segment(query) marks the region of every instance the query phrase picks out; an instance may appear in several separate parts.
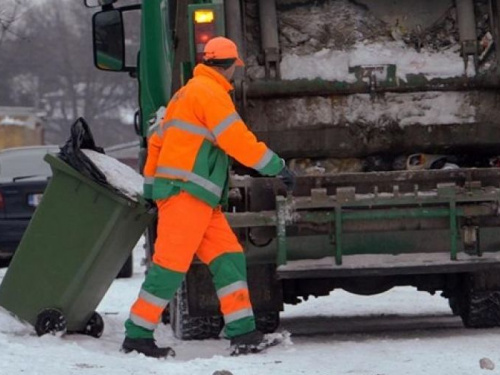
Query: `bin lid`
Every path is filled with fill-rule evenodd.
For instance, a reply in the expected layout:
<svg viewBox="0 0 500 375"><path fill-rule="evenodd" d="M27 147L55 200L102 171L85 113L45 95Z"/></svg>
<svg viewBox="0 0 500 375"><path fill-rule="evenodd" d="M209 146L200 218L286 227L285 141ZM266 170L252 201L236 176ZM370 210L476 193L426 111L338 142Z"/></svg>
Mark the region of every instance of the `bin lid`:
<svg viewBox="0 0 500 375"><path fill-rule="evenodd" d="M131 199L137 201L137 197L142 195L144 180L142 176L127 165L110 156L88 149L82 149L82 151L106 177L107 182L113 187Z"/></svg>

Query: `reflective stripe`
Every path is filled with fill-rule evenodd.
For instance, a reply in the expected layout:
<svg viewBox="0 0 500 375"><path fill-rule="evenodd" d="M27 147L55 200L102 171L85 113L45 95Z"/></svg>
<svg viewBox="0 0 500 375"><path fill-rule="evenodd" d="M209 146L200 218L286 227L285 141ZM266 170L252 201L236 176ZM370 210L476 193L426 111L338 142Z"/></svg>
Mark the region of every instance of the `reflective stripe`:
<svg viewBox="0 0 500 375"><path fill-rule="evenodd" d="M241 289L248 289L248 284L244 281L238 281L222 288L217 291L218 298L221 298L234 292Z"/></svg>
<svg viewBox="0 0 500 375"><path fill-rule="evenodd" d="M274 152L269 149L267 149L262 158L256 164L252 166L252 168L258 171L264 168L269 162L272 158L274 154Z"/></svg>
<svg viewBox="0 0 500 375"><path fill-rule="evenodd" d="M154 183L154 177L144 177L144 184L150 185Z"/></svg>
<svg viewBox="0 0 500 375"><path fill-rule="evenodd" d="M204 137L213 142L215 141L214 135L207 129L182 120L175 119L167 122L158 130L158 134L161 138L163 136L163 132L167 130L168 128L173 127L183 130L190 133L200 135Z"/></svg>
<svg viewBox="0 0 500 375"><path fill-rule="evenodd" d="M154 125L149 128L148 133L148 138L152 136L156 131L159 127L159 124L158 123Z"/></svg>
<svg viewBox="0 0 500 375"><path fill-rule="evenodd" d="M152 323L146 320L135 314L131 313L129 317L130 320L136 325L144 328L150 330L154 330L157 326L157 324Z"/></svg>
<svg viewBox="0 0 500 375"><path fill-rule="evenodd" d="M156 173L160 173L175 176L180 178L184 178L191 182L192 182L204 188L218 197L222 196L222 188L218 186L212 182L194 173L179 169L173 168L159 167L156 169Z"/></svg>
<svg viewBox="0 0 500 375"><path fill-rule="evenodd" d="M235 112L236 113L233 113L228 116L217 125L216 125L212 131L213 135L217 137L223 132L232 124L236 121L241 119L239 115Z"/></svg>
<svg viewBox="0 0 500 375"><path fill-rule="evenodd" d="M227 324L240 319L253 316L253 312L251 308L247 308L249 309L243 309L233 313L224 316L225 323Z"/></svg>
<svg viewBox="0 0 500 375"><path fill-rule="evenodd" d="M155 113L153 118L150 121L151 125L152 123L153 125L149 127L148 133L148 137L152 136L153 134L158 128L165 114L166 109L165 106L161 106Z"/></svg>
<svg viewBox="0 0 500 375"><path fill-rule="evenodd" d="M142 289L139 294L139 298L143 299L149 303L162 308L165 308L169 301L158 297Z"/></svg>

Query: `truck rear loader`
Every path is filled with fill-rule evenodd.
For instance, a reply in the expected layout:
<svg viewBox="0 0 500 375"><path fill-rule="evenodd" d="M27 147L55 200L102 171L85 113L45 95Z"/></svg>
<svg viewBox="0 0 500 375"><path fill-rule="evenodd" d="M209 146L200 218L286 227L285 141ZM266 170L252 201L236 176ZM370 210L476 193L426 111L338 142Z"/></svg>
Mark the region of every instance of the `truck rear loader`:
<svg viewBox="0 0 500 375"><path fill-rule="evenodd" d="M142 162L147 154L148 129L159 121L171 95L191 77L193 67L202 60L203 47L210 38L223 34L236 42L247 66L235 77L233 97L239 113L258 138L285 159L298 176L294 193L288 196L280 180L260 176L235 162L232 167L230 197L226 215L245 248L248 265L249 287L259 329L267 333L276 330L284 304L294 304L341 289L361 295L379 294L396 286L413 286L422 291L442 294L467 328L500 326L500 149L500 114L498 92L500 81L497 47L500 36L499 0L356 0L244 0L182 1L150 0L134 3L123 0L85 0L86 6L99 8L93 16L95 66L102 70L127 72L139 82L139 108L135 126L140 140ZM219 336L223 323L208 269L196 261L168 309L174 334L181 339L201 339ZM141 16L138 53L132 52L133 40L127 16L139 12ZM148 245L152 253L156 228L148 229Z"/></svg>

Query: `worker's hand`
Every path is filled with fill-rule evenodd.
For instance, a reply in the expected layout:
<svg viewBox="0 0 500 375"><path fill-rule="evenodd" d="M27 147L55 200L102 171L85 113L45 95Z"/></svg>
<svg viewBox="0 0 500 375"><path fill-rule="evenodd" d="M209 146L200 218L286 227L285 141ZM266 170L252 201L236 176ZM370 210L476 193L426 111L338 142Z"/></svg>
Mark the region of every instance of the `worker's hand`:
<svg viewBox="0 0 500 375"><path fill-rule="evenodd" d="M281 179L284 184L289 192L293 191L293 190L295 186L295 174L285 165L282 170L278 173L277 177Z"/></svg>

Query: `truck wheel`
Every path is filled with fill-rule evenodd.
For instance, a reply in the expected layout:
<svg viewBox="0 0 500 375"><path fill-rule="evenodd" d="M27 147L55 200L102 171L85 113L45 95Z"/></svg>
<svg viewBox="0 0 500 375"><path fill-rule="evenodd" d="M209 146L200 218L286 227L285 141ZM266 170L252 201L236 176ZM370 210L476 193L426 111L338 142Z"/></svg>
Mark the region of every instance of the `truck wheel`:
<svg viewBox="0 0 500 375"><path fill-rule="evenodd" d="M271 333L275 332L278 327L280 322L279 311L271 311L273 312L255 313L256 324L257 330L258 330L264 333Z"/></svg>
<svg viewBox="0 0 500 375"><path fill-rule="evenodd" d="M66 320L64 316L60 310L48 308L41 311L37 316L35 327L36 332L38 336L41 336L48 333L55 335L55 334L60 332L65 334L67 324Z"/></svg>
<svg viewBox="0 0 500 375"><path fill-rule="evenodd" d="M117 276L117 278L128 278L132 277L133 273L133 257L131 254L127 259L125 263L122 267L120 271Z"/></svg>
<svg viewBox="0 0 500 375"><path fill-rule="evenodd" d="M465 327L470 328L488 328L500 326L500 291L469 291L466 295L462 296L459 310L461 318Z"/></svg>
<svg viewBox="0 0 500 375"><path fill-rule="evenodd" d="M170 314L170 323L175 337L184 340L199 340L213 338L218 338L223 326L223 320L222 316L193 317L189 315L188 307L187 292L185 283L183 281L182 285L176 293L169 306Z"/></svg>
<svg viewBox="0 0 500 375"><path fill-rule="evenodd" d="M81 333L97 338L101 337L102 334L104 329L104 322L100 314L96 312L94 312L87 323L87 324L85 328Z"/></svg>
<svg viewBox="0 0 500 375"><path fill-rule="evenodd" d="M500 290L497 272L490 272L486 272L468 275L463 281L462 293L458 297L458 310L465 327L470 328L488 328L500 326Z"/></svg>

